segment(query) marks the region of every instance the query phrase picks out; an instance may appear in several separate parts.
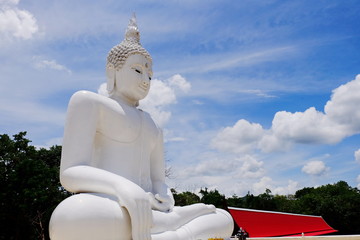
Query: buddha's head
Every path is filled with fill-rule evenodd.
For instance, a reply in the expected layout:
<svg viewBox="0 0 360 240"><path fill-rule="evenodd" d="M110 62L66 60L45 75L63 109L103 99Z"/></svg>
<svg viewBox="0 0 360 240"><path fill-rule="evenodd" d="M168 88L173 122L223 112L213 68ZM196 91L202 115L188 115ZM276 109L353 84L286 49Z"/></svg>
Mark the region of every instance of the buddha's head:
<svg viewBox="0 0 360 240"><path fill-rule="evenodd" d="M119 44L113 47L108 54L106 67L107 83L107 89L110 96L116 93L117 90L130 87L131 88L127 90L131 90L132 85L129 81L137 78L140 82L141 88L147 84L148 84L152 76L152 60L150 54L140 45L140 34L136 22L135 14L133 15L126 30L125 39ZM145 96L133 96L141 99L147 95L149 86L148 86ZM123 84L129 83L128 86L119 86L120 82Z"/></svg>

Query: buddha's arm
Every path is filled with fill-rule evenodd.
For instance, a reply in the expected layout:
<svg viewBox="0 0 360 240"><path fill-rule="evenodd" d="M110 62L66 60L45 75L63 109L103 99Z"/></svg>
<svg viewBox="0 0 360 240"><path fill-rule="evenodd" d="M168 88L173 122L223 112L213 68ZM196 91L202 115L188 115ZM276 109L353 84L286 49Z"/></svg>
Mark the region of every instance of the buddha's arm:
<svg viewBox="0 0 360 240"><path fill-rule="evenodd" d="M152 204L154 209L162 211L166 211L171 210L174 206L174 200L171 192L165 182L165 165L163 147L163 135L161 129L159 132L155 148L153 150L151 156L151 178L153 187L153 191L155 199L153 199Z"/></svg>
<svg viewBox="0 0 360 240"><path fill-rule="evenodd" d="M94 192L103 193L116 196L119 200L120 204L128 210L131 219L133 238L135 240L149 240L152 221L151 209L148 195L136 184L123 177L105 170L92 166L93 145L101 109L96 97L93 93L85 92L77 92L71 99L69 104L64 134L62 156L61 161L60 178L62 185L68 190L74 192Z"/></svg>

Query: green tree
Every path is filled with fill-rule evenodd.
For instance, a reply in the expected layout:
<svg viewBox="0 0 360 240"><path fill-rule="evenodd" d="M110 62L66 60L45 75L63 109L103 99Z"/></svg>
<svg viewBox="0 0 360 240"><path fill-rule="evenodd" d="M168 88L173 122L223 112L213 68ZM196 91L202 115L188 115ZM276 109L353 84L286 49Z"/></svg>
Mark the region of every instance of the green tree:
<svg viewBox="0 0 360 240"><path fill-rule="evenodd" d="M48 225L51 214L53 210L59 202L70 194L61 187L59 180L59 169L61 150L61 146L54 146L49 149L42 149L38 150L33 146L29 145L30 141L25 138L26 132L21 132L10 138L7 134L0 135L0 190L1 194L0 217L0 223L2 227L0 235L0 239L49 239L48 232Z"/></svg>
<svg viewBox="0 0 360 240"><path fill-rule="evenodd" d="M352 188L344 181L339 181L339 182L318 187L319 188L305 188L296 192L295 196L297 202L295 211L300 213L318 215L322 216L330 226L338 230L340 234L356 234L360 233L360 191L356 188Z"/></svg>
<svg viewBox="0 0 360 240"><path fill-rule="evenodd" d="M199 193L202 195L201 200L202 203L208 204L212 204L216 207L218 208L227 209L227 204L225 196L219 193L217 189L208 191L208 190L206 187L205 189L201 189Z"/></svg>
<svg viewBox="0 0 360 240"><path fill-rule="evenodd" d="M193 204L201 202L200 201L200 197L194 193L188 191L179 193L177 193L175 189L171 189L172 192L174 197L175 203L175 205L180 206L184 206Z"/></svg>
<svg viewBox="0 0 360 240"><path fill-rule="evenodd" d="M245 206L244 207L244 202L243 198L239 197L235 194L225 200L227 200L227 205L231 207L244 208Z"/></svg>
<svg viewBox="0 0 360 240"><path fill-rule="evenodd" d="M288 196L280 195L275 195L273 198L273 200L275 204L275 211L286 212L291 213L295 213L294 209L296 208L296 202L294 196L295 195L286 195Z"/></svg>

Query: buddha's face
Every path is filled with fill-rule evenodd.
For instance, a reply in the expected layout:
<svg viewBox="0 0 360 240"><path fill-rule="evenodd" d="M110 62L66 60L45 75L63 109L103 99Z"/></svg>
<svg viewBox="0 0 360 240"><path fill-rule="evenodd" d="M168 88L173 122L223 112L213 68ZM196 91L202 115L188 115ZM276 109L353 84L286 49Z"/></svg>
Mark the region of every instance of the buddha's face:
<svg viewBox="0 0 360 240"><path fill-rule="evenodd" d="M149 91L150 87L150 82L152 75L152 65L151 61L144 56L140 54L135 54L129 56L120 70L116 71L115 94L116 94L125 99L132 102L137 102L142 99L145 98Z"/></svg>

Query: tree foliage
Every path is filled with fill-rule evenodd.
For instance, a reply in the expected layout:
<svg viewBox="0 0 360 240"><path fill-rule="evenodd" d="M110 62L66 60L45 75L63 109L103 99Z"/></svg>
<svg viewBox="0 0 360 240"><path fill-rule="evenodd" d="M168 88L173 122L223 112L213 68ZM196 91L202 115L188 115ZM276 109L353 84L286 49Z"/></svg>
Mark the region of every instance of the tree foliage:
<svg viewBox="0 0 360 240"><path fill-rule="evenodd" d="M43 149L38 150L33 146L29 146L30 140L25 138L26 132L21 132L10 138L7 134L0 135L0 192L1 196L0 215L1 232L0 239L4 239L8 240L15 239L48 239L48 225L51 214L53 210L60 201L69 195L61 186L59 180L59 169L61 150L61 146L54 146L49 149Z"/></svg>
<svg viewBox="0 0 360 240"><path fill-rule="evenodd" d="M352 188L344 181L339 181L339 182L318 187L319 188L305 188L296 192L295 196L297 204L294 209L295 212L322 216L327 222L331 226L340 231L340 233L347 234L360 234L360 191L356 188Z"/></svg>
<svg viewBox="0 0 360 240"><path fill-rule="evenodd" d="M175 202L177 206L184 206L193 204L201 202L200 201L200 197L194 193L188 191L179 193L177 193L175 189L172 189L172 194L173 192Z"/></svg>
<svg viewBox="0 0 360 240"><path fill-rule="evenodd" d="M199 193L202 195L201 200L202 203L207 204L213 204L215 207L220 208L227 209L227 204L226 200L225 195L219 193L217 189L208 191L208 190L206 187L205 189L201 189Z"/></svg>

